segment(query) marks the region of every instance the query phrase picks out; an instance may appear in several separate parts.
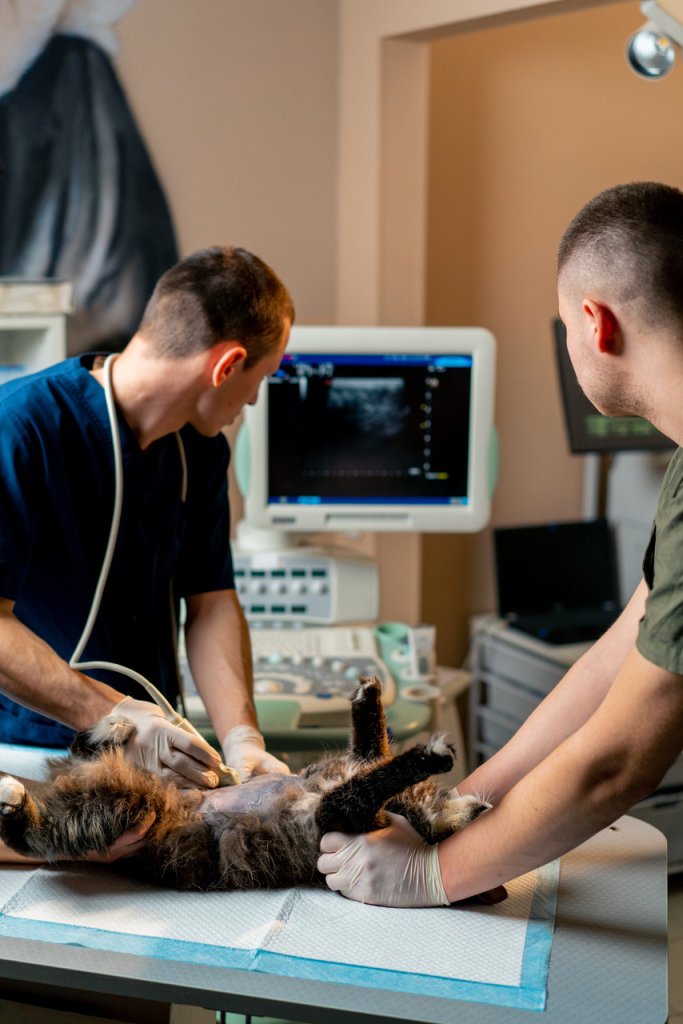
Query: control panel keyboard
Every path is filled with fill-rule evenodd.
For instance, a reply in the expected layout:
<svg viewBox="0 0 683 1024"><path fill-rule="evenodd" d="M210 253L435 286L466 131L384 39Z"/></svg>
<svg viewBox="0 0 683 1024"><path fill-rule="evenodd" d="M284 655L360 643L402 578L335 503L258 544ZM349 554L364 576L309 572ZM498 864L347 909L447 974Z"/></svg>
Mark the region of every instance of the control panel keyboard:
<svg viewBox="0 0 683 1024"><path fill-rule="evenodd" d="M256 697L297 697L304 711L322 711L320 701L325 701L330 710L348 709L349 701L357 685L359 675L376 675L382 684L384 704L391 704L395 698L394 683L386 667L379 659L371 628L335 628L279 629L252 629L251 634L254 662L254 692Z"/></svg>
<svg viewBox="0 0 683 1024"><path fill-rule="evenodd" d="M378 654L372 627L317 627L272 629L261 627L250 630L254 664L254 696L260 701L294 700L299 704L302 724L313 723L322 724L326 721L348 716L350 700L362 675L377 675L382 685L383 703L387 706L396 699L396 686L393 678ZM183 666L186 684L186 702L189 709L199 701L185 664Z"/></svg>

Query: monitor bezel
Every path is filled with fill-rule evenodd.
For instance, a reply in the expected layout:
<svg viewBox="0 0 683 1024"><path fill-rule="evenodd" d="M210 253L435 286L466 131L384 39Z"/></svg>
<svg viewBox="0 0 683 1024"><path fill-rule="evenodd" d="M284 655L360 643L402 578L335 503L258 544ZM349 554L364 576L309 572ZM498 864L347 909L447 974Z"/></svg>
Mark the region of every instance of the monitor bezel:
<svg viewBox="0 0 683 1024"><path fill-rule="evenodd" d="M591 410L598 416L609 419L597 409L584 394L576 376L567 348L565 326L561 319L555 317L552 322L556 360L564 420L569 450L573 454L595 454L610 455L628 452L652 452L669 451L676 447L675 443L650 424L653 432L639 437L635 435L625 438L614 435L603 438L592 437L585 428L585 414ZM642 417L630 416L623 419L639 421Z"/></svg>
<svg viewBox="0 0 683 1024"><path fill-rule="evenodd" d="M272 504L268 502L268 491L266 446L268 434L268 382L264 381L257 403L245 410L249 457L249 486L245 501L245 518L252 526L289 532L346 532L350 531L395 532L474 532L482 529L490 519L489 454L492 441L495 364L495 340L487 329L476 327L379 327L296 326L292 328L287 352L294 354L403 354L466 355L472 357L469 460L468 465L468 503L460 505L425 505L408 503L404 505L328 503L318 505Z"/></svg>

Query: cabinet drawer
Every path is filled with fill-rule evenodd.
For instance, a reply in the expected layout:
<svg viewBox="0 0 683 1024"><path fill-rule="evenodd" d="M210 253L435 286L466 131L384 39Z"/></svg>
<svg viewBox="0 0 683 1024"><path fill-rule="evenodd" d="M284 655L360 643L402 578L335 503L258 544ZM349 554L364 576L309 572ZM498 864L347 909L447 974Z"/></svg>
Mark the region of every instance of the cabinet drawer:
<svg viewBox="0 0 683 1024"><path fill-rule="evenodd" d="M484 762L494 755L497 751L496 749L481 742L474 743L473 752L473 765L476 767Z"/></svg>
<svg viewBox="0 0 683 1024"><path fill-rule="evenodd" d="M494 676L488 672L481 672L479 678L479 697L481 704L495 712L499 712L515 721L517 725L521 725L536 707L544 698L545 694L520 685L507 682Z"/></svg>
<svg viewBox="0 0 683 1024"><path fill-rule="evenodd" d="M658 789L671 788L671 789L680 788L683 792L683 756L679 756L667 772L660 783Z"/></svg>
<svg viewBox="0 0 683 1024"><path fill-rule="evenodd" d="M485 637L479 640L478 651L478 664L474 669L513 683L520 682L524 685L545 695L549 692L563 676L571 665L571 660L566 661L543 656L532 649L526 649L518 644L510 644L497 637Z"/></svg>
<svg viewBox="0 0 683 1024"><path fill-rule="evenodd" d="M476 712L477 734L477 740L494 750L500 749L517 731L518 723L507 716L483 707L479 707Z"/></svg>

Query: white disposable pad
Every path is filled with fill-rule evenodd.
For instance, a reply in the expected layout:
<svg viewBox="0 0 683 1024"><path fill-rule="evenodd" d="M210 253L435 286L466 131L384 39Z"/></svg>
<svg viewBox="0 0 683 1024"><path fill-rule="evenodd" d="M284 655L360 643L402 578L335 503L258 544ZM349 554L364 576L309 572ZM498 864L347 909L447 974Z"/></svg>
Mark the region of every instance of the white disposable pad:
<svg viewBox="0 0 683 1024"><path fill-rule="evenodd" d="M31 870L7 867L0 870L0 934L270 973L535 1009L545 1006L546 979L552 940L559 864L555 863L510 882L508 900L494 906L474 905L399 911L353 903L328 890L298 889L231 893L177 893L129 880L111 868L81 865Z"/></svg>
<svg viewBox="0 0 683 1024"><path fill-rule="evenodd" d="M67 869L43 868L32 871L10 867L0 870L0 934L225 966L455 998L464 998L537 1009L543 1008L554 912L555 866L525 876L510 883L508 900L495 906L468 906L413 910L399 910L359 905L328 891L300 889L235 893L178 893L154 888L125 878L109 868L82 865Z"/></svg>

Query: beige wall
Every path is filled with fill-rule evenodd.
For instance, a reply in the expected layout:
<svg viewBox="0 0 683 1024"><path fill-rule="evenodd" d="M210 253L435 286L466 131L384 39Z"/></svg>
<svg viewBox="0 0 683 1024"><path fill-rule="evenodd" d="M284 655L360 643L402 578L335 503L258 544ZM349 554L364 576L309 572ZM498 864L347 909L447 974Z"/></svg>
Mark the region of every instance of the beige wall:
<svg viewBox="0 0 683 1024"><path fill-rule="evenodd" d="M419 0L340 0L339 45L339 154L337 312L339 323L425 323L427 155L429 40L534 18L552 21L556 13L610 3L614 0ZM369 537L368 548L380 564L382 585L380 616L414 622L430 618L439 623L440 654L449 661L455 658L453 605L441 605L442 592L433 586L432 562L437 565L457 541L445 538L442 543L413 534L395 535L380 534Z"/></svg>
<svg viewBox="0 0 683 1024"><path fill-rule="evenodd" d="M117 30L123 46L116 64L163 183L175 218L182 256L204 245L223 243L241 244L268 260L291 288L301 322L331 322L335 313L336 237L336 205L337 1L333 0L140 0L121 21Z"/></svg>
<svg viewBox="0 0 683 1024"><path fill-rule="evenodd" d="M175 222L181 256L209 244L239 244L255 252L272 265L291 290L300 323L334 323L336 302L337 80L337 0L149 0L139 0L118 25L121 48L116 67L167 194ZM242 514L242 500L231 476L232 525Z"/></svg>
<svg viewBox="0 0 683 1024"><path fill-rule="evenodd" d="M432 45L426 298L427 320L430 324L475 323L491 328L498 341L496 421L501 443L501 476L492 514L494 526L581 516L583 458L567 454L549 323L556 312L555 253L563 228L586 200L605 187L628 180L655 179L683 187L683 140L678 130L683 90L681 68L660 82L643 82L628 69L623 55L626 39L642 21L635 3L630 2L494 28L439 41ZM444 659L457 660L464 650L466 614L494 607L490 530L474 538L425 538L423 546L424 617L439 624Z"/></svg>
<svg viewBox="0 0 683 1024"><path fill-rule="evenodd" d="M339 157L337 299L340 323L374 323L391 313L382 291L390 282L393 294L415 291L415 275L424 273L424 252L420 245L424 229L411 209L413 259L394 268L401 273L400 279L388 282L386 263L390 257L384 243L392 238L384 223L382 206L388 190L402 192L403 210L421 204L420 175L415 169L416 155L420 157L422 124L413 98L404 105L403 116L413 121L409 128L399 126L400 142L413 130L417 146L404 145L400 160L388 166L393 140L387 140L387 100L397 93L419 95L424 89L425 66L414 51L432 39L481 26L490 26L530 18L554 17L555 12L615 2L611 0L339 0ZM392 66L390 89L385 76L388 63ZM404 182L403 166L409 169Z"/></svg>

